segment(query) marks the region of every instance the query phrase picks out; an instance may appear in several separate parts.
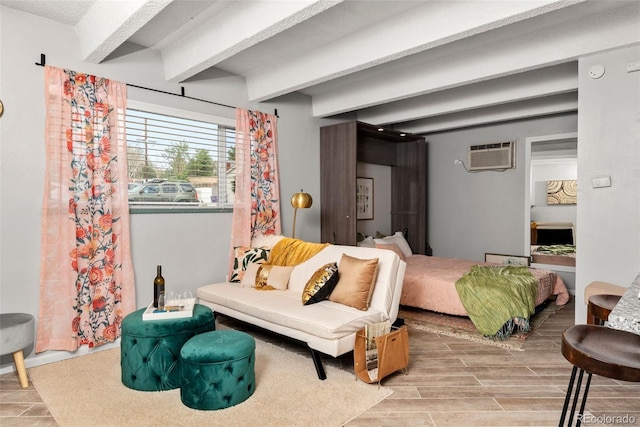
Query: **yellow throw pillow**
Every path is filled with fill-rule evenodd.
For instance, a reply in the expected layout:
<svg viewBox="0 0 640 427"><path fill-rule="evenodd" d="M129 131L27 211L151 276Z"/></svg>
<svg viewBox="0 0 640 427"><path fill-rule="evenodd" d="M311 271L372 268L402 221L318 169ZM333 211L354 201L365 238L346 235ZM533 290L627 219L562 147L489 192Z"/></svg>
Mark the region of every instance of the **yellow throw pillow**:
<svg viewBox="0 0 640 427"><path fill-rule="evenodd" d="M318 269L307 282L302 294L302 301L303 305L308 305L316 303L326 299L336 286L339 277L337 264L335 262L326 264Z"/></svg>
<svg viewBox="0 0 640 427"><path fill-rule="evenodd" d="M362 310L368 310L369 304L376 279L379 258L369 259L360 259L343 254L338 267L339 278L335 288L329 296L329 300L334 302L341 303Z"/></svg>
<svg viewBox="0 0 640 427"><path fill-rule="evenodd" d="M287 290L289 279L294 266L280 266L261 264L257 271L255 278L255 288L259 290Z"/></svg>

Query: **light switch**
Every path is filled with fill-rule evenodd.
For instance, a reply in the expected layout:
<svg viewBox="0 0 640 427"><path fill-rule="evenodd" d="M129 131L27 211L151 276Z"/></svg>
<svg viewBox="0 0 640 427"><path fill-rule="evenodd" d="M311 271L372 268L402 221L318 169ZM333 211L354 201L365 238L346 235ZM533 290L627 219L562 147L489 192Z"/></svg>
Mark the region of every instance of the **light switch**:
<svg viewBox="0 0 640 427"><path fill-rule="evenodd" d="M611 187L611 180L610 176L604 176L600 177L596 177L592 178L592 187L595 188Z"/></svg>

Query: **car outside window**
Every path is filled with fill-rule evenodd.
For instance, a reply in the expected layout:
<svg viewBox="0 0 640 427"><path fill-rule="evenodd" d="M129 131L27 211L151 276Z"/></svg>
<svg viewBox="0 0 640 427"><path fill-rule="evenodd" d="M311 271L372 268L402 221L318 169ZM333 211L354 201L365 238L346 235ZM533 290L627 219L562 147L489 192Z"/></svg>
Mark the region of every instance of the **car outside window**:
<svg viewBox="0 0 640 427"><path fill-rule="evenodd" d="M162 187L164 193L177 193L178 191L178 187L174 184L163 184Z"/></svg>
<svg viewBox="0 0 640 427"><path fill-rule="evenodd" d="M194 192L196 191L194 187L190 184L180 184L181 189L186 192Z"/></svg>
<svg viewBox="0 0 640 427"><path fill-rule="evenodd" d="M159 193L159 186L157 185L147 185L142 189L142 193L147 194L154 194Z"/></svg>

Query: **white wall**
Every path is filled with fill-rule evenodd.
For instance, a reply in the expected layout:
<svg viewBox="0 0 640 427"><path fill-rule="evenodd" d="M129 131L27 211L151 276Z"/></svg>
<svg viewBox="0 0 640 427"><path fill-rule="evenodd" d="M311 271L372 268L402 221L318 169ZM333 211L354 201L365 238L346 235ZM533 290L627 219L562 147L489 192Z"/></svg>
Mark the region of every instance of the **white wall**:
<svg viewBox="0 0 640 427"><path fill-rule="evenodd" d="M627 63L640 60L640 47L635 46L585 58L579 60L578 172L578 200L577 213L579 249L577 253L576 290L576 323L586 323L586 307L584 303L584 288L592 281L597 280L616 283L628 287L640 270L640 72L626 73ZM607 188L592 188L591 180L599 176L610 176L612 186ZM601 79L590 79L588 70L595 65L604 65L605 73Z"/></svg>
<svg viewBox="0 0 640 427"><path fill-rule="evenodd" d="M575 132L577 128L577 118L575 114L562 115L465 129L425 136L428 143L429 217L429 240L434 256L451 257L482 261L485 253L523 254L525 217L525 175L529 170L524 167L525 151L525 137ZM469 145L517 140L516 157L516 168L500 172L490 171L474 173L466 172L462 165L454 165L454 159L464 159L466 165Z"/></svg>
<svg viewBox="0 0 640 427"><path fill-rule="evenodd" d="M129 83L180 93L180 86L165 82L159 56L156 52L145 50L115 54L99 65L81 62L75 31L70 27L0 6L0 95L5 107L5 113L0 119L0 237L0 311L38 314L41 234L40 225L45 168L44 133L44 68L34 65L44 52L48 64L94 74ZM132 256L135 273L137 306L146 306L152 297L152 282L157 264L162 264L167 285L183 289L194 289L204 284L224 279L229 251L231 214L227 213L189 214L131 214L131 234ZM280 155L279 161L281 185L283 233L290 234L293 212L288 199L302 187L319 201L319 123L312 116L308 97L301 95L283 97L273 103L249 104L243 79L221 75L211 75L184 83L186 95L230 105L273 113L277 108ZM128 88L129 99L235 119L235 110L196 101L133 88ZM320 232L319 203L298 215L297 235L306 240L319 241ZM49 352L27 358L28 367L50 358ZM11 369L10 358L1 358L2 369Z"/></svg>

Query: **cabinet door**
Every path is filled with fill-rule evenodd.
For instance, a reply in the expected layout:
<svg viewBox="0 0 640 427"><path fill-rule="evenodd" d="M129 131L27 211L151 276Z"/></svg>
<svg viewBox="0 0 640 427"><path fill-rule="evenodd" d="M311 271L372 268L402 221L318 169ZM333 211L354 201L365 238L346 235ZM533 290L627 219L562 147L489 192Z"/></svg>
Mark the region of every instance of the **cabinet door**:
<svg viewBox="0 0 640 427"><path fill-rule="evenodd" d="M344 245L356 245L356 167L357 155L356 126L355 122L349 122L320 128L320 159L321 181L321 241L329 243Z"/></svg>
<svg viewBox="0 0 640 427"><path fill-rule="evenodd" d="M407 229L408 233L407 240L414 253L425 254L427 242L427 177L426 173L427 161L426 143L420 140L397 144L397 164L392 169L391 212L392 231L403 231Z"/></svg>

